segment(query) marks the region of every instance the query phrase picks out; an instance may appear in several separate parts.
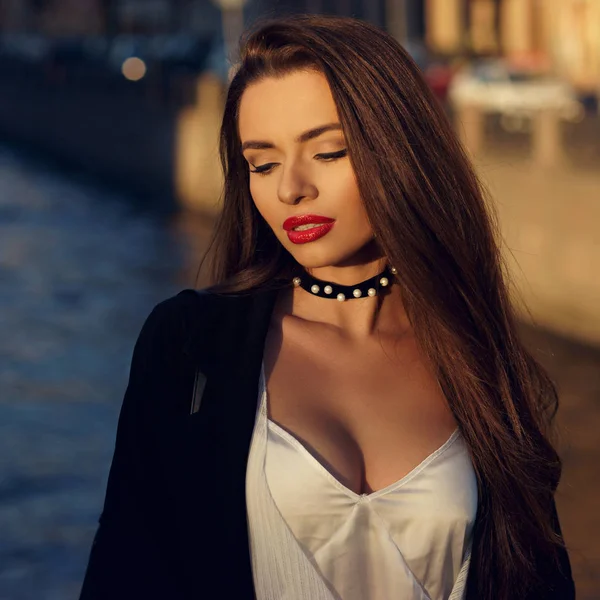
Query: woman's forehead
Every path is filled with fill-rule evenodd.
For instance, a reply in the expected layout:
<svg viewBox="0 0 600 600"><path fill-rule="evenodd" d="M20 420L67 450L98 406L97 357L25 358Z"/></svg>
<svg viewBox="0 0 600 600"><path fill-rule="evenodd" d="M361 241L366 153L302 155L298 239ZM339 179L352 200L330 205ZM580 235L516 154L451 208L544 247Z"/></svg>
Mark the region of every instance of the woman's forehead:
<svg viewBox="0 0 600 600"><path fill-rule="evenodd" d="M238 124L242 140L279 132L294 135L313 127L339 120L336 106L327 81L322 74L312 71L296 71L281 77L266 77L248 86L241 97Z"/></svg>

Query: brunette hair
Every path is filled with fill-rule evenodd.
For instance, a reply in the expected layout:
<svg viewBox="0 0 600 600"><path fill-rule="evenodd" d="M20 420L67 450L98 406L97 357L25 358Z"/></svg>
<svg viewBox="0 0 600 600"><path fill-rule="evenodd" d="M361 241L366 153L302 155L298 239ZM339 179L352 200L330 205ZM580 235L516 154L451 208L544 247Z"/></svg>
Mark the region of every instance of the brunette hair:
<svg viewBox="0 0 600 600"><path fill-rule="evenodd" d="M242 39L239 63L229 87L221 129L220 152L225 178L222 209L209 250L212 254L212 290L221 293L244 293L281 284L296 265L255 208L249 189L249 169L242 155L238 126L238 107L246 86L265 77L280 77L298 69L313 69L325 75L338 110L360 193L381 251L397 269L405 308L419 344L434 367L436 376L468 446L478 481L479 497L471 570L477 572L475 597L481 600L507 599L535 584L540 572L539 557L558 565L558 549L563 543L552 521L553 495L561 475L561 462L549 439L551 422L558 406L556 389L545 371L527 351L517 335L515 313L509 297L507 271L500 252L500 235L497 219L484 186L479 181L442 108L430 90L414 61L394 38L374 25L352 18L300 15L261 22Z"/></svg>

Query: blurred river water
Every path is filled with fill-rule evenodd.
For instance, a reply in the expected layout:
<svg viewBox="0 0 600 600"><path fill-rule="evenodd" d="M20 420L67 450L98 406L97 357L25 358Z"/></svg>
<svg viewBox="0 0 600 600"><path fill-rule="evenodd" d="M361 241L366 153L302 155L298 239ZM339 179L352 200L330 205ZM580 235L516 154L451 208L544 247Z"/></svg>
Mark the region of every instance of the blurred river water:
<svg viewBox="0 0 600 600"><path fill-rule="evenodd" d="M187 213L168 218L143 209L126 196L32 160L0 146L0 600L75 600L78 596L92 540L101 508L114 444L118 416L127 380L132 349L143 321L156 303L195 283L196 271L211 225ZM598 517L600 446L600 351L530 327L523 327L524 337L558 382L562 403L559 415L565 471L558 498L559 509L576 576L580 600L600 598L600 521Z"/></svg>
<svg viewBox="0 0 600 600"><path fill-rule="evenodd" d="M186 252L185 234L165 225L159 217L133 208L127 198L82 181L78 183L0 147L0 379L0 600L69 600L77 597L104 493L114 442L118 414L127 380L132 348L144 320L155 304L189 285L183 274Z"/></svg>

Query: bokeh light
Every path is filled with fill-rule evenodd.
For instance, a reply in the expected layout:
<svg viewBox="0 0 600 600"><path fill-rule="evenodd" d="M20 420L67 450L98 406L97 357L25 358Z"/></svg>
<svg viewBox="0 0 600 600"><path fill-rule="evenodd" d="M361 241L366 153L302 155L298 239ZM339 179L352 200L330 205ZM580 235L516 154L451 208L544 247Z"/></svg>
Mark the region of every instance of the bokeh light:
<svg viewBox="0 0 600 600"><path fill-rule="evenodd" d="M139 81L145 76L147 69L145 62L141 59L137 57L131 57L126 59L123 63L122 68L122 72L125 78L131 81Z"/></svg>

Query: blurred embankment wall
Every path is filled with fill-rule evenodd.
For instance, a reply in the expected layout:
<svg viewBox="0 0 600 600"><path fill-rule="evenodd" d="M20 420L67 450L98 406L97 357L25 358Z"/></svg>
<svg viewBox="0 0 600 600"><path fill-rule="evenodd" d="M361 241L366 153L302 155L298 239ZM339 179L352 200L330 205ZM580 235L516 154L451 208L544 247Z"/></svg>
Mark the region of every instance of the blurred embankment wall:
<svg viewBox="0 0 600 600"><path fill-rule="evenodd" d="M515 299L522 318L526 322L530 320L528 309L536 323L558 333L596 345L600 344L600 191L600 172L576 167L547 169L534 164L526 158L508 160L488 157L474 161L480 174L492 193L500 221L504 243L504 252L514 286Z"/></svg>
<svg viewBox="0 0 600 600"><path fill-rule="evenodd" d="M2 93L0 97L0 130L4 138L23 143L34 149L44 151L59 161L63 160L122 184L131 185L142 193L154 193L158 190L167 194L172 192L172 154L175 114L168 109L152 107L151 103L140 101L140 88L133 85L116 85L95 73L89 77L57 72L44 72L39 65L2 65Z"/></svg>
<svg viewBox="0 0 600 600"><path fill-rule="evenodd" d="M39 64L26 65L1 61L0 66L2 89L0 96L0 135L4 138L44 152L58 160L92 173L138 193L150 203L178 204L197 210L214 214L222 180L217 154L217 135L223 102L224 86L216 76L206 73L192 77L178 86L182 98L175 102L164 101L163 90L170 86L150 86L101 73L44 68Z"/></svg>

